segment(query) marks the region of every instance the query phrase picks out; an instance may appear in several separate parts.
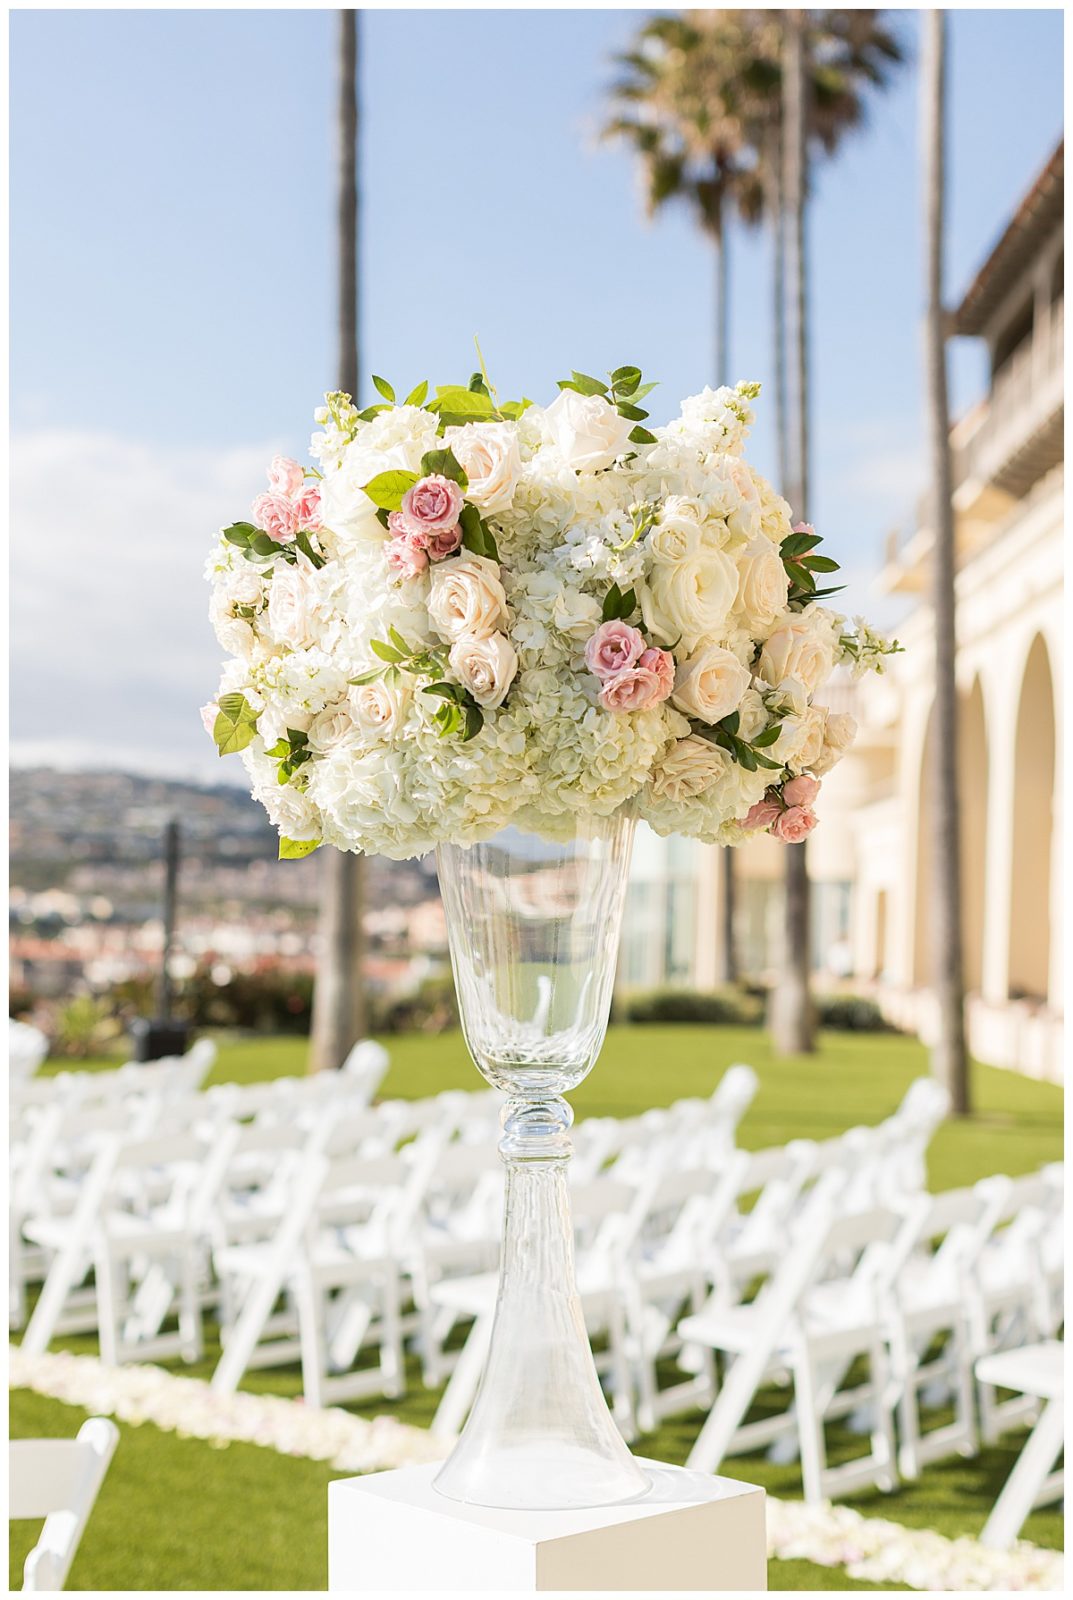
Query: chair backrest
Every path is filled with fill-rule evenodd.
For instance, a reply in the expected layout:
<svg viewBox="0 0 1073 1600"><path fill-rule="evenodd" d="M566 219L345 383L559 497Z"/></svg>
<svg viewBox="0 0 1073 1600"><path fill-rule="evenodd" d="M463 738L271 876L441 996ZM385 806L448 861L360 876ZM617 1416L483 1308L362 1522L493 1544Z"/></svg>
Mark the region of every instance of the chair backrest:
<svg viewBox="0 0 1073 1600"><path fill-rule="evenodd" d="M759 1079L753 1068L741 1063L736 1063L729 1067L714 1090L708 1102L709 1112L725 1122L733 1130L738 1124L754 1098L759 1086Z"/></svg>
<svg viewBox="0 0 1073 1600"><path fill-rule="evenodd" d="M372 1038L359 1041L352 1047L343 1064L342 1073L350 1082L350 1088L360 1090L366 1105L371 1103L390 1067L390 1058L386 1049Z"/></svg>
<svg viewBox="0 0 1073 1600"><path fill-rule="evenodd" d="M75 1440L19 1440L9 1444L9 1520L46 1519L40 1535L24 1566L24 1588L29 1591L57 1591L62 1589L120 1436L114 1423L104 1418L92 1418L83 1424Z"/></svg>
<svg viewBox="0 0 1073 1600"><path fill-rule="evenodd" d="M9 1018L9 1076L11 1080L31 1079L48 1055L48 1038L38 1028Z"/></svg>

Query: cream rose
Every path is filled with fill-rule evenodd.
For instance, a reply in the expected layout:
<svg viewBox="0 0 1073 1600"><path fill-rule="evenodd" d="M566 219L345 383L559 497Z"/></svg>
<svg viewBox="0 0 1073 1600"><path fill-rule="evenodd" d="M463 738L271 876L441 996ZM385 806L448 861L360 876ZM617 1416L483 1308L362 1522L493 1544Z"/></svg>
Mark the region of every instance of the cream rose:
<svg viewBox="0 0 1073 1600"><path fill-rule="evenodd" d="M593 471L610 466L625 449L634 423L620 415L602 395L584 396L572 390L563 390L544 414L544 425L548 436L567 465L579 471Z"/></svg>
<svg viewBox="0 0 1073 1600"><path fill-rule="evenodd" d="M646 581L637 586L643 615L648 632L664 643L672 646L680 641L686 651L691 651L703 640L721 632L733 604L737 588L737 572L732 560L721 551L701 548L677 561L656 561Z"/></svg>
<svg viewBox="0 0 1073 1600"><path fill-rule="evenodd" d="M768 539L753 538L738 559L738 588L735 608L750 632L756 635L771 627L785 607L789 588L789 578L777 549Z"/></svg>
<svg viewBox="0 0 1073 1600"><path fill-rule="evenodd" d="M738 705L739 718L738 735L747 742L752 742L767 726L770 719L761 694L756 689L748 688Z"/></svg>
<svg viewBox="0 0 1073 1600"><path fill-rule="evenodd" d="M702 515L696 503L683 496L669 496L662 506L658 522L647 536L648 547L657 560L663 562L677 562L696 552L702 543Z"/></svg>
<svg viewBox="0 0 1073 1600"><path fill-rule="evenodd" d="M653 798L675 804L694 797L720 782L724 777L730 759L726 753L706 740L694 734L676 743L651 774L650 787Z"/></svg>
<svg viewBox="0 0 1073 1600"><path fill-rule="evenodd" d="M678 666L671 702L685 714L709 725L717 723L737 708L751 682L750 673L730 650L712 645L702 648Z"/></svg>
<svg viewBox="0 0 1073 1600"><path fill-rule="evenodd" d="M835 656L834 644L827 631L820 631L803 616L783 624L768 639L763 647L757 668L758 676L773 687L778 686L784 679L793 678L803 685L808 694L814 693L833 668Z"/></svg>
<svg viewBox="0 0 1073 1600"><path fill-rule="evenodd" d="M515 429L509 423L473 423L460 428L447 430L444 438L468 477L467 499L490 513L506 510L510 507L522 468L522 462Z"/></svg>
<svg viewBox="0 0 1073 1600"><path fill-rule="evenodd" d="M353 723L363 734L380 736L392 734L398 726L406 694L396 686L382 679L377 679L365 684L352 685L349 694L349 712Z"/></svg>
<svg viewBox="0 0 1073 1600"><path fill-rule="evenodd" d="M793 764L794 768L800 770L814 770L816 761L820 759L825 740L825 726L827 718L827 707L811 706L801 719L803 733L794 753Z"/></svg>
<svg viewBox="0 0 1073 1600"><path fill-rule="evenodd" d="M301 649L313 644L315 600L307 570L278 560L274 567L265 616L268 632L274 643L293 649Z"/></svg>
<svg viewBox="0 0 1073 1600"><path fill-rule="evenodd" d="M823 746L819 756L810 766L816 776L822 776L831 770L847 751L855 739L858 725L855 718L847 713L829 713L826 718Z"/></svg>
<svg viewBox="0 0 1073 1600"><path fill-rule="evenodd" d="M344 705L335 705L326 708L312 719L308 731L308 745L315 753L321 754L341 743L348 737L353 734L354 726L348 707Z"/></svg>
<svg viewBox="0 0 1073 1600"><path fill-rule="evenodd" d="M485 557L473 555L461 559L443 562L432 568L428 610L430 624L443 640L452 642L466 635L476 638L487 638L497 630L506 613L506 595L500 579L497 563Z"/></svg>
<svg viewBox="0 0 1073 1600"><path fill-rule="evenodd" d="M480 706L486 709L493 709L501 705L517 672L518 659L511 642L501 633L497 632L488 637L460 636L449 651L449 663L458 680Z"/></svg>

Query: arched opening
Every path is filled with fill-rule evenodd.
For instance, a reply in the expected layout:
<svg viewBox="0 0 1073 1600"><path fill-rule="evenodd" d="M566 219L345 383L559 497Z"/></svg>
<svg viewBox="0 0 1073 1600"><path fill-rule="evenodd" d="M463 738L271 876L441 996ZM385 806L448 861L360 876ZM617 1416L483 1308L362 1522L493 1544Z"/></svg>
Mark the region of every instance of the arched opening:
<svg viewBox="0 0 1073 1600"><path fill-rule="evenodd" d="M965 987L969 991L979 991L982 983L983 933L986 909L986 847L988 780L987 732L981 682L977 679L969 695L961 700L959 734L959 803L961 826L962 924Z"/></svg>
<svg viewBox="0 0 1073 1600"><path fill-rule="evenodd" d="M1045 998L1048 991L1051 927L1050 918L1053 803L1055 772L1055 729L1053 684L1048 652L1042 636L1034 638L1023 676L1016 726L1008 992L1011 997Z"/></svg>

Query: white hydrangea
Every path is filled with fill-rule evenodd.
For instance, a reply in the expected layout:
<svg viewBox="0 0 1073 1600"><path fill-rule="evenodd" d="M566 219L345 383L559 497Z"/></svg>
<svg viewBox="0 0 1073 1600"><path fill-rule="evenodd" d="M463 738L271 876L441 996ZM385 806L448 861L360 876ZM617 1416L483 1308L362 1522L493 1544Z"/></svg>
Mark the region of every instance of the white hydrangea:
<svg viewBox="0 0 1073 1600"><path fill-rule="evenodd" d="M284 837L405 859L447 840L476 841L511 823L557 836L570 833L575 815L607 815L631 803L661 835L677 831L722 844L742 843L750 810L798 773L827 771L852 738L851 719L831 717L813 698L837 662L878 669L894 648L858 617L853 624L794 592L778 548L793 529L791 508L742 458L757 386L741 385L692 395L652 442L623 444L627 428L601 397L527 408L514 419L471 395L454 409L488 419L461 427L421 405L391 405L360 415L346 396L329 395L310 451L319 469L304 478L296 463L273 462L270 512L279 549L220 540L207 562L212 624L228 656L218 696L239 709L243 761L253 790ZM488 656L507 685L501 704L479 706L455 669ZM701 654L721 664L721 682L671 699L687 662L695 677ZM442 455L454 439L476 475L472 501L458 461ZM366 487L384 474L398 474L386 500L377 505ZM449 639L442 580L450 577Z"/></svg>

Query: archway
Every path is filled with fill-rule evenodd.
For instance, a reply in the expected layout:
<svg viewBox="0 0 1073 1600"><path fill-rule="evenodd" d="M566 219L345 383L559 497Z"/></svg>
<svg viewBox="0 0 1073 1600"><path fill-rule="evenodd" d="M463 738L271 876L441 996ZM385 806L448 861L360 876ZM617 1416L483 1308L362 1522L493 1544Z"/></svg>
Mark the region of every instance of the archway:
<svg viewBox="0 0 1073 1600"><path fill-rule="evenodd" d="M1051 929L1050 907L1055 749L1054 693L1049 657L1043 637L1037 634L1030 649L1023 676L1016 724L1008 992L1011 997L1047 998Z"/></svg>

